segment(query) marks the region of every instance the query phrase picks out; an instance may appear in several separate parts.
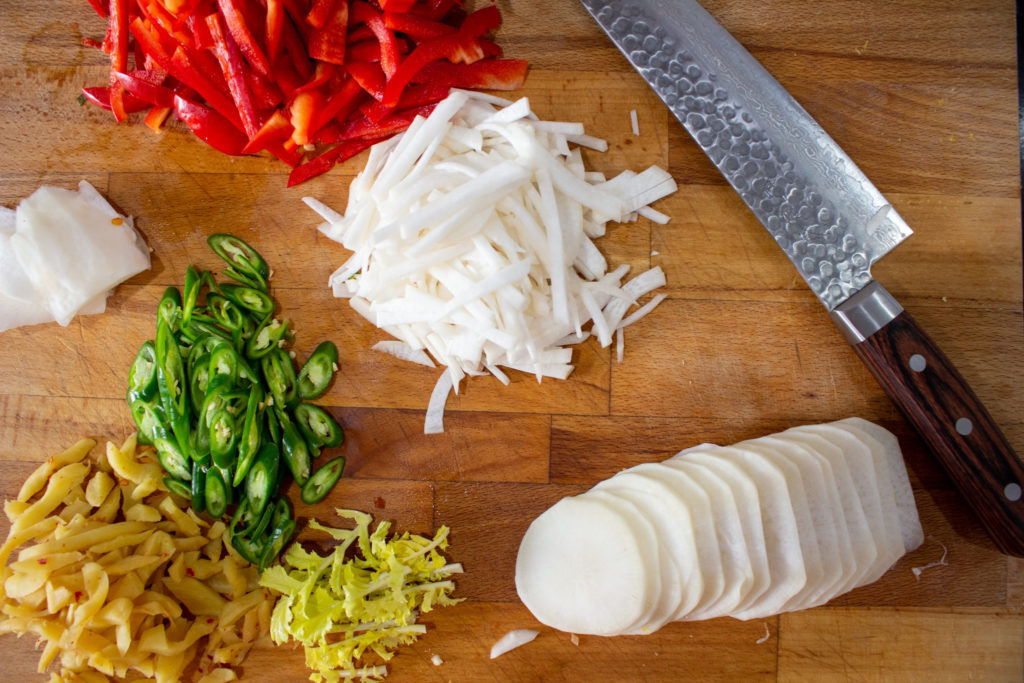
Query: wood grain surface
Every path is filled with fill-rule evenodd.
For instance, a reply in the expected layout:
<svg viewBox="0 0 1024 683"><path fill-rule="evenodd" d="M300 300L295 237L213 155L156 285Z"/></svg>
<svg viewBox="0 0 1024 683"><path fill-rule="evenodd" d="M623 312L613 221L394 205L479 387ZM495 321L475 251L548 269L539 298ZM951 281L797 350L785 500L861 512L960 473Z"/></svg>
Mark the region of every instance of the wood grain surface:
<svg viewBox="0 0 1024 683"><path fill-rule="evenodd" d="M467 601L427 615L428 634L391 661L392 681L777 680L1021 681L1024 675L1024 564L999 553L947 479L771 240L686 134L575 1L497 0L506 20L497 37L507 54L532 63L523 93L546 119L583 121L589 133L609 140L609 152L585 154L589 168L610 172L658 164L672 171L681 188L657 206L672 222L613 225L599 244L611 263L665 269L669 299L626 333L625 360L589 341L574 350L575 371L567 381L544 381L515 373L508 388L489 378L472 379L448 405L444 435L422 436L423 414L437 371L397 361L369 349L384 336L331 295L326 280L347 254L316 231L319 219L300 202L306 193L340 209L364 155L297 189L285 189L285 167L265 157L227 158L200 144L178 125L155 136L137 120L117 126L108 114L76 102L80 87L105 83L107 63L80 40L103 38L104 26L85 0L0 2L0 202L11 207L43 183L71 188L84 177L135 220L153 250L153 268L117 288L102 315L0 333L0 498L12 497L34 465L86 435L120 440L133 429L123 398L128 365L140 343L153 335L155 306L165 285L182 285L187 264L220 269L204 238L213 231L233 231L256 245L274 268L273 292L298 331L294 348L302 355L331 338L341 350L341 374L322 401L346 426L347 474L328 500L306 513L329 519L332 506L358 507L420 534L446 523L452 527L450 557L466 565L456 593ZM916 231L874 273L925 328L969 382L1018 453L1024 453L1024 352L1014 16L1010 0L705 0L706 7L745 44L844 148ZM749 623L730 620L675 624L647 637L578 639L543 627L534 643L492 661L489 647L509 629L539 627L514 593L513 568L518 541L529 522L549 505L633 464L661 459L700 442L728 443L797 425L856 415L880 423L900 436L927 540L878 581L817 609ZM246 681L306 680L301 650L268 646L255 651L243 668ZM1 638L5 680L38 681L32 639ZM629 111L637 111L640 136L631 133ZM946 559L915 578L912 568Z"/></svg>

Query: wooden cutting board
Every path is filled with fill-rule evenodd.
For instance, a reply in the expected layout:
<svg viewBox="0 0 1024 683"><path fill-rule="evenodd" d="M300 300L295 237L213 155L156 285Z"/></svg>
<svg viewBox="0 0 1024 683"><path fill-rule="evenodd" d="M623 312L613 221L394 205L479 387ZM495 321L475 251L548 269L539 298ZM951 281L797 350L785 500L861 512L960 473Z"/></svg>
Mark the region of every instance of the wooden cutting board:
<svg viewBox="0 0 1024 683"><path fill-rule="evenodd" d="M1021 562L999 555L938 468L760 226L643 82L575 1L498 0L506 21L497 37L509 56L531 60L524 92L544 119L583 121L589 133L609 140L609 152L585 154L589 167L610 172L659 164L676 176L680 191L657 205L672 222L615 225L599 243L611 263L666 270L668 301L625 334L625 358L588 341L574 351L575 371L567 381L544 381L516 374L507 388L490 378L473 378L448 405L443 436L422 436L423 413L438 371L402 363L368 349L383 337L326 289L327 277L347 254L316 231L319 219L299 201L308 194L340 209L363 156L298 189L285 189L284 167L265 158L224 158L176 126L156 136L137 121L118 126L104 112L76 103L79 87L105 83L106 61L80 40L103 38L104 26L84 0L23 0L0 8L0 201L11 207L43 183L69 187L86 178L136 221L154 251L152 269L117 288L102 315L0 333L0 497L11 497L35 465L85 435L122 440L133 428L123 397L128 365L141 342L153 336L155 304L166 285L181 285L187 264L220 269L203 238L214 231L236 232L255 245L274 267L273 292L298 331L295 349L306 354L322 339L334 339L341 351L341 373L323 401L346 426L347 477L311 514L330 520L332 506L358 507L416 533L451 526L450 557L466 565L457 593L465 603L427 615L428 634L390 663L393 681L780 680L1021 680L1024 676L1024 576ZM707 0L706 7L759 58L850 154L916 231L874 273L929 331L972 384L1019 453L1024 453L1024 356L1014 8L1008 0L761 0ZM528 523L549 505L633 464L661 459L701 441L724 443L853 415L877 421L900 436L928 540L881 579L822 608L749 623L727 620L672 625L648 637L578 639L539 626L516 598L512 569L519 540ZM306 671L299 650L269 647L256 650L244 667L246 680L304 680ZM32 639L0 638L8 680L37 680ZM541 628L535 642L492 662L490 645L513 628ZM638 112L639 136L631 133L630 110ZM916 578L911 569L942 560Z"/></svg>

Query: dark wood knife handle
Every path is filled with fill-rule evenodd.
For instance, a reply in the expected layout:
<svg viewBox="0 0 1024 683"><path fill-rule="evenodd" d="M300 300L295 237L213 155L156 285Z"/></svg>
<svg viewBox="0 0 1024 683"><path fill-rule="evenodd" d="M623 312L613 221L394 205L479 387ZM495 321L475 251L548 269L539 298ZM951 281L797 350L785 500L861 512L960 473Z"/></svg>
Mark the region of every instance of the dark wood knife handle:
<svg viewBox="0 0 1024 683"><path fill-rule="evenodd" d="M881 385L939 460L954 483L981 521L1000 550L1009 555L1024 557L1024 467L986 409L947 357L907 312L903 312L866 339L854 344L854 348Z"/></svg>

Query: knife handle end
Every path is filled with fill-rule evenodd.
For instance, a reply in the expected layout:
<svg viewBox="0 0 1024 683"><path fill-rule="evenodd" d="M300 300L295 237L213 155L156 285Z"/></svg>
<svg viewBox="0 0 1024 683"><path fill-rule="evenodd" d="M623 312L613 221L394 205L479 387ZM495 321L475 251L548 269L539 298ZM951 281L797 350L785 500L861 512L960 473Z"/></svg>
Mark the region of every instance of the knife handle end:
<svg viewBox="0 0 1024 683"><path fill-rule="evenodd" d="M1007 440L971 388L941 350L908 313L901 310L893 319L865 339L853 345L854 349L934 454L984 526L1001 552L1024 558L1024 468Z"/></svg>

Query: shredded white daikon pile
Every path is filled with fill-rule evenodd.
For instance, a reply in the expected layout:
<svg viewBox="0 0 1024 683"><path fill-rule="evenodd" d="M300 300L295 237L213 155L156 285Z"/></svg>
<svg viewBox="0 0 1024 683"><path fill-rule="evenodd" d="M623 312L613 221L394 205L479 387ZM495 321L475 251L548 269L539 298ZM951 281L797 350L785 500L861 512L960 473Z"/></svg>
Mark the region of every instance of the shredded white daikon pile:
<svg viewBox="0 0 1024 683"><path fill-rule="evenodd" d="M66 327L76 314L103 313L107 296L115 285L150 267L149 249L135 229L131 217L120 215L87 181L80 181L78 191L46 186L40 187L13 210L0 207L0 331L22 326L54 321Z"/></svg>
<svg viewBox="0 0 1024 683"><path fill-rule="evenodd" d="M487 95L456 90L426 118L417 118L405 133L372 147L366 166L349 188L348 203L343 216L310 196L303 200L326 220L319 230L354 253L331 277L329 285L337 297L347 298L358 313L402 343L374 346L382 351L422 364L446 366L432 394L425 424L425 433L443 431L443 409L450 390L457 392L463 377L490 373L505 384L510 381L503 368L564 380L572 370L570 346L594 335L605 348L617 337L617 353L622 354L622 328L647 314L663 296L628 314L641 297L666 283L663 271L656 267L624 282L629 266L610 268L594 240L604 235L608 221L635 221L639 215L663 224L669 217L647 206L677 190L673 177L655 165L639 173L627 170L610 179L586 170L577 144L603 151L608 144L585 134L580 123L541 121L532 113L527 97L514 102Z"/></svg>

